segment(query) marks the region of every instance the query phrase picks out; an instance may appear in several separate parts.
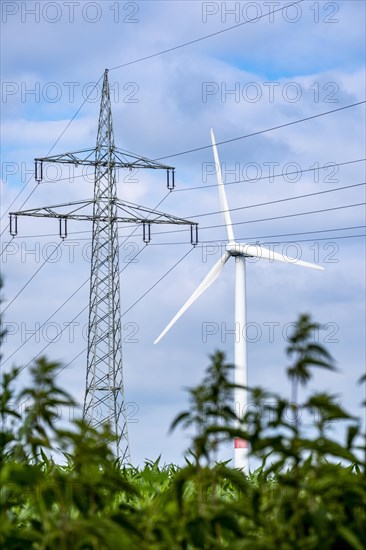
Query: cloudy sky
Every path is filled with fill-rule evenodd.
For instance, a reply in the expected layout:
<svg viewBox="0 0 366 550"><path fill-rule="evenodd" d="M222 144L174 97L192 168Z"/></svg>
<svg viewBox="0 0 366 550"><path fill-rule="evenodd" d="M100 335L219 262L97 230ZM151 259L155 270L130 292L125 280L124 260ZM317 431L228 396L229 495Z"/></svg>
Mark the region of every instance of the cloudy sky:
<svg viewBox="0 0 366 550"><path fill-rule="evenodd" d="M144 248L140 228L120 227L121 295L123 319L124 378L132 461L137 464L161 454L163 461L181 463L189 438L180 431L168 436L170 421L188 405L184 388L198 383L214 349L224 350L232 362L234 346L234 263L232 259L216 282L155 347L153 341L222 254L226 235L219 203L212 149L199 149L210 144L210 127L215 129L219 154L237 241L266 243L282 253L320 264L326 271L314 271L282 263L247 261L247 328L249 383L290 395L290 387L286 375L286 337L299 313L308 312L326 328L318 337L337 359L338 374L316 373L308 388L336 392L354 414L361 415L362 389L356 383L365 369L365 207L365 112L364 103L279 129L272 128L364 101L365 97L365 4L361 1L305 1L283 9L290 2L108 1L2 2L2 158L1 163L2 271L5 282L4 319L8 332L1 369L26 365L41 352L65 365L59 380L82 404L86 371L86 334L91 227L78 222L68 224L69 235L48 262L44 262L60 242L57 221L34 218L20 218L18 236L9 243L8 212L91 198L94 178L84 171L48 168L45 181L37 186L32 176L33 158L93 147L96 139L102 74L108 67L115 136L118 147L176 166L176 191L167 193L164 173L119 172L118 197L152 208L161 202L158 209L199 222L199 246L191 247L189 231L153 226L151 243ZM27 367L22 371L22 384L28 380ZM222 458L231 456L231 448L222 450Z"/></svg>

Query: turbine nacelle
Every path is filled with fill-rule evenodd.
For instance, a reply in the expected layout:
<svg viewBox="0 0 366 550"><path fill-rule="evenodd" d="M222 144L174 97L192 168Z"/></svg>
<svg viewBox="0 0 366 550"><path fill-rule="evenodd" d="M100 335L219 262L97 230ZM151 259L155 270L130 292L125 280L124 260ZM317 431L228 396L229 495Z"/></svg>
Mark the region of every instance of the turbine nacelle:
<svg viewBox="0 0 366 550"><path fill-rule="evenodd" d="M236 257L240 256L241 257L261 257L261 247L257 245L251 245L243 243L239 243L234 241L230 241L226 246L226 252L231 256Z"/></svg>
<svg viewBox="0 0 366 550"><path fill-rule="evenodd" d="M243 254L242 247L243 246L234 241L229 241L231 242L227 243L226 248L227 253L231 255L229 256L246 256L246 254Z"/></svg>

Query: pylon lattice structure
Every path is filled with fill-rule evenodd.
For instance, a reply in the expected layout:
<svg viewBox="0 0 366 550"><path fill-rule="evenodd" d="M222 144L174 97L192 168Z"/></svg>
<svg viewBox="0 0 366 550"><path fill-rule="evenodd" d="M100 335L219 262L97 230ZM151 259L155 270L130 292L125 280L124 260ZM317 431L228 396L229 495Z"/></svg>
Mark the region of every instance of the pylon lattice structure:
<svg viewBox="0 0 366 550"><path fill-rule="evenodd" d="M117 437L118 454L124 461L130 459L122 371L122 335L120 301L119 257L117 210L116 201L117 197L116 174L114 151L114 139L108 82L106 77L103 86L97 138L94 193L90 293L86 382L86 387L83 412L84 418L91 420L96 427L107 419Z"/></svg>
<svg viewBox="0 0 366 550"><path fill-rule="evenodd" d="M169 190L174 189L174 168L116 148L114 141L108 74L107 69L104 75L96 148L35 159L35 177L38 184L43 180L43 163L55 163L94 166L94 195L93 199L42 207L10 213L10 234L16 236L19 216L58 218L60 238L67 238L67 220L92 220L92 247L86 376L86 381L83 416L95 429L108 422L117 438L114 444L115 456L123 462L130 461L130 453L123 381L121 310L118 229L119 222L142 224L144 243L150 242L150 224L172 224L189 225L191 229L191 244L196 245L198 241L197 230L197 223L118 199L117 194L117 168L162 169L167 172L167 185Z"/></svg>

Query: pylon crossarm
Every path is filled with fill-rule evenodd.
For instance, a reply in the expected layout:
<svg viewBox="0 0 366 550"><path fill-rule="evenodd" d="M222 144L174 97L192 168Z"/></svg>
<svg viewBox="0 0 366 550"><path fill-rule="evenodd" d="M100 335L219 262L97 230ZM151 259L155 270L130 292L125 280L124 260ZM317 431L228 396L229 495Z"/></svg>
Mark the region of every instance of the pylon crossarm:
<svg viewBox="0 0 366 550"><path fill-rule="evenodd" d="M20 216L47 217L57 218L62 217L68 217L72 216L77 212L86 207L94 204L94 199L87 200L77 201L55 205L39 207L34 209L25 210L16 212L11 212L9 215L11 219ZM68 208L69 207L74 207L71 211L67 212L63 211L56 211L56 209ZM91 218L93 217L89 216Z"/></svg>
<svg viewBox="0 0 366 550"><path fill-rule="evenodd" d="M50 211L52 210L44 210L46 211L26 214L27 213L18 213L10 215L13 221L16 216L23 216L40 217L58 219L66 219L80 221L100 221L104 222L113 221L124 223L140 224L144 223L155 224L170 224L187 225L198 226L197 222L192 222L187 220L171 219L151 219L147 217L130 216L132 217L124 216L118 216L111 218L108 216L98 216L78 214L72 214L68 213L66 214Z"/></svg>
<svg viewBox="0 0 366 550"><path fill-rule="evenodd" d="M61 154L44 157L40 157L34 158L35 162L60 162L81 163L91 158L95 153L96 147L76 151L72 152L61 153Z"/></svg>
<svg viewBox="0 0 366 550"><path fill-rule="evenodd" d="M117 161L116 166L123 165L128 168L129 167L133 168L134 167L142 168L159 169L173 171L175 170L175 167L167 165L161 164L157 162L146 157L140 156L125 150L115 148L114 153L117 160L118 158L119 164Z"/></svg>
<svg viewBox="0 0 366 550"><path fill-rule="evenodd" d="M67 236L67 220L71 219L82 220L91 220L94 218L90 215L76 214L86 207L94 204L94 199L89 200L79 201L50 206L41 207L33 209L15 212L11 212L9 215L10 220L9 227L10 235L13 237L17 236L18 232L18 216L53 218L59 219L59 232L60 238L65 239ZM65 208L73 207L72 211L65 211Z"/></svg>
<svg viewBox="0 0 366 550"><path fill-rule="evenodd" d="M42 167L43 163L60 163L64 164L85 165L90 165L95 164L95 154L96 148L92 148L90 149L80 150L73 152L68 152L57 155L46 157L39 157L34 159L35 163L35 170L36 178L42 176Z"/></svg>
<svg viewBox="0 0 366 550"><path fill-rule="evenodd" d="M43 164L51 163L68 164L72 164L78 166L112 166L116 168L131 169L137 168L142 169L166 170L167 172L174 173L175 168L168 165L161 164L155 161L115 147L102 146L90 149L80 150L73 152L68 152L52 156L35 158L35 179L39 184L43 179Z"/></svg>
<svg viewBox="0 0 366 550"><path fill-rule="evenodd" d="M180 224L181 225L198 225L196 222L178 217L162 212L155 210L150 209L146 207L138 205L117 199L116 201L117 211L121 211L127 213L131 216L141 221L147 221L151 223ZM144 213L148 215L148 218L144 217L141 217L140 213ZM120 216L116 217L119 221Z"/></svg>
<svg viewBox="0 0 366 550"><path fill-rule="evenodd" d="M58 218L77 220L83 221L87 220L92 221L108 221L109 216L97 215L93 212L89 213L81 213L81 210L89 206L93 206L95 202L94 198L89 200L77 201L55 205L47 206L15 212L9 214L11 220L15 220L19 216ZM145 223L190 225L194 226L198 225L196 222L169 214L117 199L114 202L117 208L116 213L113 217L113 221L127 223Z"/></svg>

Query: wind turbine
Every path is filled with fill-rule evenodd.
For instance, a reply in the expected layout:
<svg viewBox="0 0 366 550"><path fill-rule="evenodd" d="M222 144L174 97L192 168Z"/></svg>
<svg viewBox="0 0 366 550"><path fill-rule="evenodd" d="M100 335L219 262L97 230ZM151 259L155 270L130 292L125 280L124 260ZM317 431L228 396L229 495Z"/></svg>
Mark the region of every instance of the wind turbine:
<svg viewBox="0 0 366 550"><path fill-rule="evenodd" d="M315 264L292 258L257 245L246 244L235 241L230 212L227 201L213 130L211 128L211 138L217 174L221 210L224 217L228 241L226 245L226 251L209 272L195 291L169 323L153 344L158 343L175 323L184 313L214 282L218 278L226 263L232 256L235 260L235 328L236 332L234 361L235 365L234 378L236 385L247 386L247 361L246 340L242 332L246 325L245 258L254 257L291 263L296 265L319 270L325 269ZM237 438L234 442L234 461L235 467L247 472L249 471L247 442ZM239 416L243 416L247 403L247 390L236 388L234 396L235 408L239 407ZM243 427L243 423L238 425Z"/></svg>

